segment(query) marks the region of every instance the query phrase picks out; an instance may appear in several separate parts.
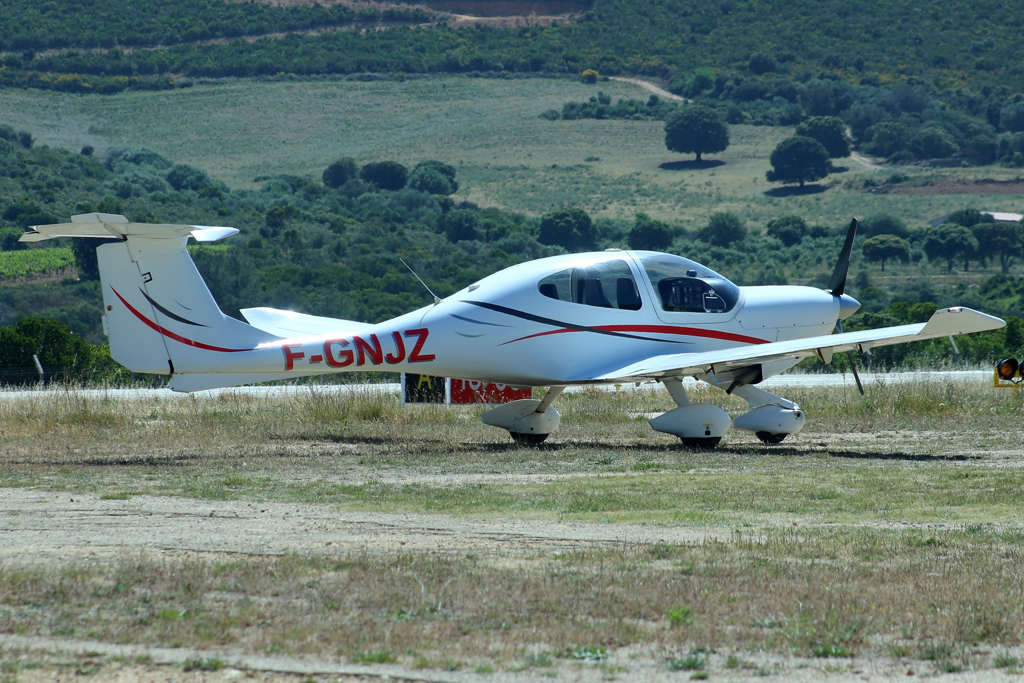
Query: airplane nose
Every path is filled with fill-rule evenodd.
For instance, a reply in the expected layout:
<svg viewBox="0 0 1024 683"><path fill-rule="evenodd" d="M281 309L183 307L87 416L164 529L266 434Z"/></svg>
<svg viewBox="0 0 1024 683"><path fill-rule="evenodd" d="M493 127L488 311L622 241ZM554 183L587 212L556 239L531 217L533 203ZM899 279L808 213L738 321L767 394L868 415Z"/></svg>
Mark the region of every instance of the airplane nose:
<svg viewBox="0 0 1024 683"><path fill-rule="evenodd" d="M861 305L856 299L849 295L844 293L838 297L840 306L838 320L844 320L858 311Z"/></svg>

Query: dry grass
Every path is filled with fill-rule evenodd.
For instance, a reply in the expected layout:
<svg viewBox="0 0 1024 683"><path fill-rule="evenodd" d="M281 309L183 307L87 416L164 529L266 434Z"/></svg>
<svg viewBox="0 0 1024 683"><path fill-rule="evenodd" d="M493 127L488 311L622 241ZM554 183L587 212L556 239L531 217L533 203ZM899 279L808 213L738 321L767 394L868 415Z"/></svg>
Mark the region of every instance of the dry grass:
<svg viewBox="0 0 1024 683"><path fill-rule="evenodd" d="M646 426L646 416L672 407L664 392L581 392L560 398L563 427L541 450L514 447L503 433L479 425L479 409L402 409L396 397L367 390L346 395L325 389L258 397L229 392L206 398L152 396L126 401L63 390L0 400L0 485L91 492L115 501L143 494L335 504L345 509L612 523L629 522L714 529L729 540L691 545L593 544L573 553L537 550L528 555L338 551L337 556L225 557L191 553L167 558L122 554L110 562L73 561L59 566L20 562L0 567L0 633L333 658L356 664L390 663L415 668L556 672L572 666L603 666L604 676L641 666L711 672L744 666L774 671L763 656L800 656L841 668L851 655L934 672L1010 667L1024 631L1020 494L1024 487L1018 438L1022 400L981 384L928 383L872 386L866 398L834 388L784 391L810 414L809 430L778 448L765 448L748 435L732 433L715 452L690 452ZM713 401L738 415L746 405L719 392L697 390L694 399Z"/></svg>
<svg viewBox="0 0 1024 683"><path fill-rule="evenodd" d="M985 668L994 663L975 646L1005 647L1019 643L1024 630L1024 592L1018 571L1024 556L1024 538L1018 533L993 533L978 529L935 533L821 529L736 535L730 541L692 546L617 544L569 554L512 558L350 553L331 558L288 557L227 560L158 560L134 557L107 564L80 563L56 568L0 568L0 632L206 649L228 646L245 652L340 657L352 663L397 662L413 667L454 668L488 665L507 669L639 649L648 657L665 660L698 647L710 652L772 652L807 657L892 657L926 660L938 667Z"/></svg>
<svg viewBox="0 0 1024 683"><path fill-rule="evenodd" d="M815 523L912 522L999 523L1014 513L1024 481L1017 439L1021 400L982 385L930 383L872 387L867 398L827 388L787 391L810 415L808 430L777 448L765 448L749 434L732 432L717 451L692 452L647 426L647 416L672 407L664 392L583 392L565 396L558 404L564 415L562 427L540 450L516 447L503 432L479 424L480 408L401 408L396 397L367 391L348 395L321 389L288 396L258 397L229 392L213 398L154 397L128 401L88 397L76 392L48 392L17 400L0 400L0 485L89 492L116 499L141 494L338 504L354 510L440 512L451 514L697 525L767 524L787 515ZM694 399L714 401L738 415L746 405L719 392L695 391Z"/></svg>

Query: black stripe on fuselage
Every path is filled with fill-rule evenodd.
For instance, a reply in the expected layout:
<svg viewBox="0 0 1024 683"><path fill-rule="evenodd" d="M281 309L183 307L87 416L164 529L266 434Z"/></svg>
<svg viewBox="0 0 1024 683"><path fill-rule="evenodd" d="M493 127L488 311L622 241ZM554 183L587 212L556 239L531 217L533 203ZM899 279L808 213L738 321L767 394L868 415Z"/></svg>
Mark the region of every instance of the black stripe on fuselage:
<svg viewBox="0 0 1024 683"><path fill-rule="evenodd" d="M599 329L561 321L532 314L488 302L464 301L462 302L522 319L552 326L610 336L640 340L681 344L689 345L691 342L661 339Z"/></svg>

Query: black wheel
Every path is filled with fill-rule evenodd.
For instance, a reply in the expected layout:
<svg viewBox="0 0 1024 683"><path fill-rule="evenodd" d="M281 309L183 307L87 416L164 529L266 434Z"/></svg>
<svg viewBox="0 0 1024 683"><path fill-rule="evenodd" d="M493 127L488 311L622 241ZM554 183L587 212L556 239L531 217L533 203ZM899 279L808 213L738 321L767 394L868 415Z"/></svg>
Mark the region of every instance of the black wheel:
<svg viewBox="0 0 1024 683"><path fill-rule="evenodd" d="M722 437L681 438L682 444L686 447L692 449L697 449L706 450L715 448L720 442Z"/></svg>
<svg viewBox="0 0 1024 683"><path fill-rule="evenodd" d="M783 433L772 433L764 431L759 431L754 434L761 442L767 445L776 445L782 442L786 438L787 434Z"/></svg>
<svg viewBox="0 0 1024 683"><path fill-rule="evenodd" d="M516 444L524 446L534 446L542 443L548 438L549 434L524 433L508 432Z"/></svg>

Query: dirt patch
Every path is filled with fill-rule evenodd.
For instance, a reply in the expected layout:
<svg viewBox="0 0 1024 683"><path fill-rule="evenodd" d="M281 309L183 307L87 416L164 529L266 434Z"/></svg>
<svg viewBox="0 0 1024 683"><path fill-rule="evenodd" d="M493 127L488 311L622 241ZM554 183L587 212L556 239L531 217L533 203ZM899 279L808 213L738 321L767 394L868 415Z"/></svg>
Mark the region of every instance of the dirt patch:
<svg viewBox="0 0 1024 683"><path fill-rule="evenodd" d="M1024 180L1018 179L1003 181L991 179L983 179L975 181L961 180L939 180L931 181L927 184L918 186L902 185L888 186L873 188L869 191L878 194L913 195L940 195L961 194L984 195L1024 195Z"/></svg>
<svg viewBox="0 0 1024 683"><path fill-rule="evenodd" d="M334 553L345 550L471 553L488 556L518 556L537 551L552 552L567 551L595 543L700 543L727 537L729 532L633 525L611 525L514 519L474 520L439 515L342 512L330 506L232 501L201 501L173 497L139 496L126 500L104 500L97 496L46 492L30 489L4 489L0 502L0 562L72 561L84 558L103 559L129 551L174 556L200 553L259 555Z"/></svg>

